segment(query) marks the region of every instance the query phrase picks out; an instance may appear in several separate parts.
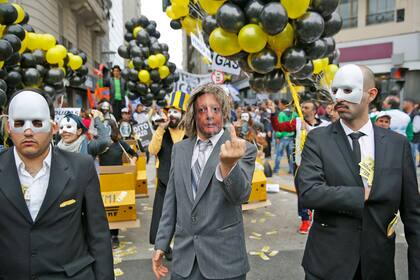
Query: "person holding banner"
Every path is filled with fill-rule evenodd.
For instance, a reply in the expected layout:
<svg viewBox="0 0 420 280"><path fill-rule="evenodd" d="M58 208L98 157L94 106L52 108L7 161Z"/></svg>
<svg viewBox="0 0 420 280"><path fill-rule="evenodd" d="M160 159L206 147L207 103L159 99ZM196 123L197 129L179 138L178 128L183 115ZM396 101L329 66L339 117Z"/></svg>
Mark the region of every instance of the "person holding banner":
<svg viewBox="0 0 420 280"><path fill-rule="evenodd" d="M9 104L7 129L15 146L0 153L0 245L0 279L55 279L114 280L113 260L107 219L100 191L99 182L92 157L78 153L70 153L51 146L52 136L59 130L54 120L54 110L47 94L37 89L25 89L15 93Z"/></svg>
<svg viewBox="0 0 420 280"><path fill-rule="evenodd" d="M82 119L77 115L70 113L66 114L61 120L59 124L59 134L61 138L57 145L57 147L63 150L85 154L89 154L95 157L106 150L110 141L110 138L104 125L101 120L102 113L96 110L92 110L94 126L98 134L93 139L89 141L86 133L89 129L84 126Z"/></svg>
<svg viewBox="0 0 420 280"><path fill-rule="evenodd" d="M162 213L162 209L167 187L171 160L172 148L175 143L187 138L185 134L185 130L178 127L186 107L189 98L188 94L178 91L171 94L169 104L166 108L167 115L163 115L164 119L158 120L159 125L154 134L148 148L150 154L155 155L159 161L157 169L157 177L158 181L154 200L151 224L149 238L151 244L155 244L156 236L160 220ZM171 250L169 246L167 255L167 259L171 259Z"/></svg>

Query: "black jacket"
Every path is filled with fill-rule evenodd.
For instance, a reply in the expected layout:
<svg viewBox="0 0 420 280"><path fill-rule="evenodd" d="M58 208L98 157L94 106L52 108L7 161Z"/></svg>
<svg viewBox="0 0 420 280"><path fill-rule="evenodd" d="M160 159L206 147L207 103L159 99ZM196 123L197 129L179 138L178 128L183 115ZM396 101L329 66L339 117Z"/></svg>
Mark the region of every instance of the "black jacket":
<svg viewBox="0 0 420 280"><path fill-rule="evenodd" d="M112 251L108 224L100 192L98 176L91 156L66 152L56 148L52 150L50 177L48 189L41 208L35 221L33 222L23 196L15 163L13 147L0 154L0 279L17 280L37 279L41 280L58 279L89 280L114 280Z"/></svg>
<svg viewBox="0 0 420 280"><path fill-rule="evenodd" d="M308 237L303 260L303 266L306 271L320 279L352 280L360 261L363 279L395 279L394 257L395 253L395 233L387 238L387 228L399 209L403 221L408 248L409 279L420 279L420 199L416 175L409 145L406 138L394 132L374 126L375 154L374 180L368 201L364 202L364 187L355 161L351 156L351 148L340 122L336 122L326 127L318 128L309 133L303 150L302 163L298 171L299 197L303 207L315 210L313 224Z"/></svg>

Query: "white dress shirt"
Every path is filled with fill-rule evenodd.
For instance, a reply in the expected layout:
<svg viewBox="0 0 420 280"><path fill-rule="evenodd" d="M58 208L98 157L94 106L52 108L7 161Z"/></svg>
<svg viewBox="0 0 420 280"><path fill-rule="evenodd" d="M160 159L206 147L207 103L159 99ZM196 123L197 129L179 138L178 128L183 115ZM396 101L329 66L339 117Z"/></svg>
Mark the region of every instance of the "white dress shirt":
<svg viewBox="0 0 420 280"><path fill-rule="evenodd" d="M357 131L361 132L365 134L359 138L359 142L361 153L361 159L362 161L370 157L371 159L375 160L375 148L374 131L373 126L371 121L369 120L362 128ZM340 122L344 130L351 147L352 149L352 140L349 135L352 133L357 132L348 127L340 118ZM364 186L367 187L368 185L367 180L362 177Z"/></svg>
<svg viewBox="0 0 420 280"><path fill-rule="evenodd" d="M49 147L49 151L46 157L43 162L43 166L39 172L33 177L26 171L24 163L17 152L14 146L14 152L15 162L19 179L21 184L21 188L28 208L34 222L36 218L44 200L47 190L49 182L51 165L51 147Z"/></svg>
<svg viewBox="0 0 420 280"><path fill-rule="evenodd" d="M201 173L203 173L204 169L204 167L214 148L220 139L224 132L223 128L219 133L215 135L208 139L212 143L211 147L206 149L205 154L205 163L203 167L202 168ZM193 167L195 163L198 158L199 148L198 141L207 141L202 139L200 139L197 135L197 138L193 151L192 159L191 164L191 168ZM216 179L222 182L223 178L221 174L219 163L216 168L216 173L215 171Z"/></svg>

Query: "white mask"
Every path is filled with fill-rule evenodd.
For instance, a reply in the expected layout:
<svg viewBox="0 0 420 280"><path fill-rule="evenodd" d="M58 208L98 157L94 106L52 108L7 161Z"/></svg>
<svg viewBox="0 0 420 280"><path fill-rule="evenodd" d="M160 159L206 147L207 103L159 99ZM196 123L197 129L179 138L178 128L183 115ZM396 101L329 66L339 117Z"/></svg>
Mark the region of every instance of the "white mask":
<svg viewBox="0 0 420 280"><path fill-rule="evenodd" d="M347 101L356 104L360 104L363 96L363 74L361 68L353 64L349 64L339 68L333 80L332 87L332 95L335 99L339 99Z"/></svg>
<svg viewBox="0 0 420 280"><path fill-rule="evenodd" d="M241 120L247 122L248 122L250 118L249 114L245 113L241 114Z"/></svg>
<svg viewBox="0 0 420 280"><path fill-rule="evenodd" d="M46 100L39 93L31 91L23 91L13 98L10 103L9 108L9 124L11 131L18 133L22 133L28 129L31 129L34 133L45 132L49 132L51 128L50 112L48 104Z"/></svg>
<svg viewBox="0 0 420 280"><path fill-rule="evenodd" d="M64 117L60 122L59 134L61 135L62 133L66 132L72 134L76 134L77 132L77 124L75 120L69 117Z"/></svg>
<svg viewBox="0 0 420 280"><path fill-rule="evenodd" d="M181 119L182 115L181 111L175 108L170 108L168 111L168 116L171 117L175 118L176 119Z"/></svg>

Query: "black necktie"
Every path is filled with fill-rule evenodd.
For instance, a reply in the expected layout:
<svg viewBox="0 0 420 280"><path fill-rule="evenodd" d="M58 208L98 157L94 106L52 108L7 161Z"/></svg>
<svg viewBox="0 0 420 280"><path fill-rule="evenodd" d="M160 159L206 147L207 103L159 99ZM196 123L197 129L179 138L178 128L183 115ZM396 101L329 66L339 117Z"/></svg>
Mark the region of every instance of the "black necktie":
<svg viewBox="0 0 420 280"><path fill-rule="evenodd" d="M361 132L355 132L350 134L349 133L349 137L352 139L353 155L357 165L360 163L361 159L361 150L359 142L359 138L365 135Z"/></svg>

